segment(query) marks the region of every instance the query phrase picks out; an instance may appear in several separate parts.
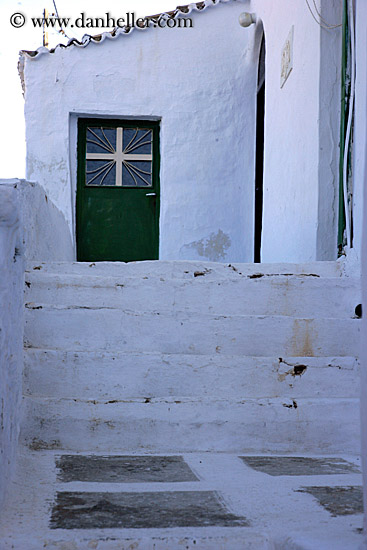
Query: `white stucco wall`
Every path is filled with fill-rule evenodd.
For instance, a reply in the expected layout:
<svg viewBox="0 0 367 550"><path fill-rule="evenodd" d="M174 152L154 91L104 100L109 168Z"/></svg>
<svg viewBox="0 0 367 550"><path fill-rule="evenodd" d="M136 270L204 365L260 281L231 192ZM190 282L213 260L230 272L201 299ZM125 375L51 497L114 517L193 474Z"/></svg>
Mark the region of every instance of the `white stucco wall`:
<svg viewBox="0 0 367 550"><path fill-rule="evenodd" d="M339 171L340 149L341 82L342 30L338 28L330 30L320 27L319 31L320 35L319 95L318 110L319 133L318 156L318 219L316 249L316 260L336 260L339 213ZM331 24L341 24L343 15L341 0L324 0L320 3L322 19Z"/></svg>
<svg viewBox="0 0 367 550"><path fill-rule="evenodd" d="M65 218L48 197L44 190L39 184L23 180L15 180L15 186L18 191L18 199L22 216L22 227L24 254L26 261L36 260L39 261L49 261L58 260L71 261L75 259L73 242Z"/></svg>
<svg viewBox="0 0 367 550"><path fill-rule="evenodd" d="M281 261L336 260L338 187L340 86L341 33L339 28L331 31L322 29L312 17L305 2L252 0L250 7L263 22L266 40L266 99L264 169L264 205L262 247L262 260L268 262ZM293 56L293 69L284 86L280 88L280 79L282 50L292 25L294 26ZM341 22L341 1L328 0L321 3L323 17L330 22Z"/></svg>
<svg viewBox="0 0 367 550"><path fill-rule="evenodd" d="M22 253L21 222L21 215L16 190L13 184L0 182L0 506L4 500L9 481L13 475L15 463L15 453L20 425L20 413L23 360L22 356L23 340L23 289L24 259Z"/></svg>
<svg viewBox="0 0 367 550"><path fill-rule="evenodd" d="M363 313L361 341L362 345L361 354L361 414L362 436L362 458L364 481L364 541L360 548L367 549L367 317L366 313L367 309L367 53L367 3L363 0L357 0L356 5L356 79L354 156L355 161L353 182L354 188L354 203L355 239L356 251L359 256L362 249L362 291Z"/></svg>
<svg viewBox="0 0 367 550"><path fill-rule="evenodd" d="M32 260L43 261L59 259L73 260L73 248L65 219L61 213L46 196L44 191L38 184L16 179L0 180L0 506L4 500L9 481L14 472L15 456L21 417L22 378L23 364L23 338L24 270L26 262Z"/></svg>
<svg viewBox="0 0 367 550"><path fill-rule="evenodd" d="M214 261L253 261L254 191L254 153L257 67L262 24L265 29L267 51L263 244L262 261L303 261L336 259L340 74L340 30L324 31L312 18L305 2L253 0L243 2L231 1L210 7L202 13L192 11L194 29L149 29L83 48L71 47L25 60L27 151L27 177L39 182L67 219L72 235L75 231L76 127L78 116L161 118L161 186L160 259L202 259ZM293 70L284 87L280 89L280 77L282 49L292 24L294 28ZM322 6L324 17L341 20L340 1L334 0ZM259 23L245 29L238 24L238 15L244 11L255 12Z"/></svg>
<svg viewBox="0 0 367 550"><path fill-rule="evenodd" d="M367 115L366 101L367 87L367 42L366 38L367 32L367 3L359 0L356 4L356 77L355 100L354 129L354 151L353 149L354 163L353 192L353 216L354 238L354 246L356 254L360 257L361 252L363 229L363 207L364 185L365 179L364 170L366 139Z"/></svg>

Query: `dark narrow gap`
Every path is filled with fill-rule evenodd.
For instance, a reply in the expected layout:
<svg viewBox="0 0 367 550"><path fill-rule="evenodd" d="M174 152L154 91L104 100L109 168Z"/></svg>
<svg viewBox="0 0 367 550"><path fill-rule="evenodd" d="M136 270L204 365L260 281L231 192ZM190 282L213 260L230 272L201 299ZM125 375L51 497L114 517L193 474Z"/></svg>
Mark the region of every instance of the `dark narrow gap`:
<svg viewBox="0 0 367 550"><path fill-rule="evenodd" d="M262 230L263 208L263 175L264 153L264 128L265 106L265 56L266 52L265 47L265 39L263 36L260 50L258 70L257 103L256 132L256 151L255 174L255 214L254 218L255 222L254 233L254 263L261 263L261 244Z"/></svg>

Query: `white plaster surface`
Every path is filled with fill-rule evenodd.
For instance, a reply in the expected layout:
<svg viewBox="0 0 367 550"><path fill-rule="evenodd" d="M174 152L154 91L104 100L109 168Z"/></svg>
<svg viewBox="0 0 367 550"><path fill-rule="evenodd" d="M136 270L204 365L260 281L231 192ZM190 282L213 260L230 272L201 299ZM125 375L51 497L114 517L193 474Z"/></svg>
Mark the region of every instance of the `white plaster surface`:
<svg viewBox="0 0 367 550"><path fill-rule="evenodd" d="M67 220L72 234L75 229L76 125L78 116L161 118L161 174L160 259L180 259L220 261L253 261L254 183L254 155L257 63L263 23L267 44L266 71L266 118L264 196L263 261L301 261L335 259L339 83L337 59L340 51L340 30L323 33L308 12L306 4L285 0L276 3L253 0L245 3L230 1L207 9L203 13L191 12L194 23L193 29L150 29L112 40L105 39L102 44L91 43L85 48L71 47L25 60L27 151L27 177L40 182ZM294 68L284 87L280 89L281 48L292 24L294 27ZM238 16L245 9L256 13L258 24L245 29L239 26ZM340 17L339 3L333 0L328 8L323 6L324 16Z"/></svg>
<svg viewBox="0 0 367 550"><path fill-rule="evenodd" d="M125 263L121 262L53 262L28 262L27 271L36 271L55 274L91 276L114 277L120 276L130 278L143 277L162 277L191 279L196 273L204 273L206 280L217 277L224 279L229 278L232 271L244 275L252 276L257 274L270 275L284 275L317 276L331 278L347 276L352 277L358 276L343 258L336 262L328 261L304 263L274 263L268 264L238 263L230 264L196 261L146 261Z"/></svg>
<svg viewBox="0 0 367 550"><path fill-rule="evenodd" d="M213 271L199 271L202 275L194 277L195 270L191 265L186 274L178 264L175 270L162 270L160 276L152 271L143 276L124 275L123 268L112 277L107 275L101 276L91 269L86 273L81 269L78 274L53 274L39 270L26 272L25 302L84 307L93 302L94 307L118 308L143 312L154 312L189 311L193 314L218 313L229 315L280 315L310 318L315 317L354 318L356 305L361 303L360 282L358 278L348 278L328 279L317 276L296 276L279 274L255 276L228 268L221 273Z"/></svg>
<svg viewBox="0 0 367 550"><path fill-rule="evenodd" d="M327 30L321 26L319 30L320 38L319 95L319 112L318 116L319 126L318 179L318 214L316 256L317 260L328 260L336 258L338 225L339 187L340 128L341 66L342 33L340 28ZM323 0L319 2L321 17L331 24L340 24L342 20L342 3L337 0Z"/></svg>
<svg viewBox="0 0 367 550"><path fill-rule="evenodd" d="M367 4L362 0L357 0L355 5L356 21L356 81L354 127L354 146L353 150L354 158L353 189L354 235L355 256L361 259L362 282L363 318L361 328L361 414L361 446L364 483L364 533L363 542L360 547L363 550L367 549L367 319L366 315L367 299L367 180L367 56Z"/></svg>
<svg viewBox="0 0 367 550"><path fill-rule="evenodd" d="M0 506L3 501L11 478L14 472L15 456L20 424L20 413L23 359L22 355L23 317L23 288L24 259L22 253L20 222L20 211L16 191L11 183L0 181L0 188Z"/></svg>
<svg viewBox="0 0 367 550"><path fill-rule="evenodd" d="M250 9L263 21L266 41L266 75L264 177L264 204L262 250L262 260L266 262L319 260L336 259L337 197L338 187L340 76L341 30L325 31L314 21L305 2L252 0ZM292 25L294 29L293 69L282 89L280 85L281 51ZM328 0L321 3L322 15L326 20L341 22L341 2Z"/></svg>
<svg viewBox="0 0 367 550"><path fill-rule="evenodd" d="M361 333L361 419L362 426L361 437L362 460L364 479L364 533L363 550L367 549L367 318L366 314L367 302L367 181L367 60L366 52L367 36L367 4L359 0L356 3L356 30L357 36L356 65L356 84L355 129L356 134L355 141L355 166L354 183L356 191L354 204L356 224L356 234L361 244L362 288L364 314L362 322Z"/></svg>
<svg viewBox="0 0 367 550"><path fill-rule="evenodd" d="M354 158L353 193L354 246L358 257L361 258L361 253L364 233L363 232L363 221L365 214L363 209L366 183L365 177L366 147L367 107L366 103L367 87L367 4L363 1L356 1L356 77L355 100L354 131L354 141L353 154Z"/></svg>
<svg viewBox="0 0 367 550"><path fill-rule="evenodd" d="M359 394L359 363L355 357L303 357L281 358L214 355L189 355L146 353L81 352L34 349L25 349L24 394L41 398L72 399L82 396L85 400L96 401L124 400L155 397L160 399L178 397L199 399L214 396L224 399L259 398L321 398L325 397L356 398ZM300 365L305 368L298 375ZM89 376L93 370L94 377Z"/></svg>
<svg viewBox="0 0 367 550"><path fill-rule="evenodd" d="M224 399L216 395L205 398L146 398L102 401L77 399L25 398L25 416L22 426L21 441L32 448L61 449L92 452L107 449L116 453L123 449L125 454L131 451L171 452L212 451L218 452L261 453L355 453L359 451L359 398L295 399L291 398L257 399Z"/></svg>
<svg viewBox="0 0 367 550"><path fill-rule="evenodd" d="M37 260L51 261L56 260L72 261L74 258L74 248L64 216L51 201L42 187L36 183L30 182L23 180L19 180L16 185L22 214L23 234L25 253L26 261Z"/></svg>
<svg viewBox="0 0 367 550"><path fill-rule="evenodd" d="M148 351L168 353L214 354L218 352L226 354L293 356L311 355L316 356L353 356L359 344L360 321L353 319L320 319L298 318L283 316L264 316L201 314L190 315L190 312L178 312L171 315L162 315L158 312L141 312L90 305L86 307L62 306L53 306L38 303L28 305L26 313L25 338L26 345L38 348L88 350L133 351Z"/></svg>
<svg viewBox="0 0 367 550"><path fill-rule="evenodd" d="M18 179L0 179L0 184L14 189L15 208L19 211L20 226L19 253L23 254L26 262L33 261L53 261L57 260L70 261L74 260L74 249L65 218L48 197L43 188L36 183Z"/></svg>
<svg viewBox="0 0 367 550"><path fill-rule="evenodd" d="M0 421L1 425L0 436L0 503L2 502L8 483L13 471L19 429L23 362L23 335L24 301L23 294L25 261L32 260L73 259L73 248L63 216L47 198L43 190L36 184L16 179L0 179Z"/></svg>

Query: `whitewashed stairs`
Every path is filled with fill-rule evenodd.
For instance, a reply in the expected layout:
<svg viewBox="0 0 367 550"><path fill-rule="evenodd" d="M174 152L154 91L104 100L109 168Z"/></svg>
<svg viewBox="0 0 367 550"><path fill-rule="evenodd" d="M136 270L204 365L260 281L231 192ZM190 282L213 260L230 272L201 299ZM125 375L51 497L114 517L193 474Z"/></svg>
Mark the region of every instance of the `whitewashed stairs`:
<svg viewBox="0 0 367 550"><path fill-rule="evenodd" d="M129 264L32 263L27 268L25 293L26 316L25 331L24 417L21 439L31 449L59 449L82 452L200 452L213 451L239 453L358 453L359 437L358 382L359 320L355 318L355 307L361 301L358 280L343 275L341 264L335 262L289 265L216 264L197 262L142 262Z"/></svg>

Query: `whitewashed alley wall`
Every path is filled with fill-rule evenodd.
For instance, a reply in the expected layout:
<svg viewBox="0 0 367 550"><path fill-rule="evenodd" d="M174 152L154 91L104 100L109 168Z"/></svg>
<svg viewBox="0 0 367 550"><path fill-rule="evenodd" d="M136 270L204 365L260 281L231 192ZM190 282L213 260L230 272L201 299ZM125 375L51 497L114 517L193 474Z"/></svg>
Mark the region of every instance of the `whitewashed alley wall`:
<svg viewBox="0 0 367 550"><path fill-rule="evenodd" d="M354 232L354 246L359 257L361 252L363 215L363 201L365 178L365 158L367 115L366 101L367 87L367 3L363 1L359 0L356 5L356 65L357 63L356 78L355 113L354 118L354 166L353 189L353 210Z"/></svg>
<svg viewBox="0 0 367 550"><path fill-rule="evenodd" d="M356 79L355 128L354 148L355 154L354 189L355 233L357 244L357 254L362 249L362 296L364 312L361 339L362 346L361 353L361 413L362 435L362 458L364 482L364 544L360 548L367 548L367 318L366 314L367 304L367 53L367 3L363 0L357 0L356 5Z"/></svg>
<svg viewBox="0 0 367 550"><path fill-rule="evenodd" d="M71 261L74 260L74 249L67 223L63 215L50 200L42 187L36 183L20 180L16 180L16 186L22 214L23 235L24 245L24 253L27 261L34 260L48 261L57 260Z"/></svg>
<svg viewBox="0 0 367 550"><path fill-rule="evenodd" d="M336 259L338 191L339 136L341 33L340 29L329 31L320 28L311 16L306 3L292 0L252 0L250 8L263 21L266 40L266 87L264 201L262 260L268 262ZM287 80L281 89L280 81L282 50L292 26L294 26L293 51L293 68ZM341 23L341 1L327 0L321 3L323 17L328 21Z"/></svg>
<svg viewBox="0 0 367 550"><path fill-rule="evenodd" d="M16 446L20 422L20 415L23 361L23 304L24 268L27 260L73 260L73 248L66 222L62 214L52 203L39 185L22 180L13 179L11 180L0 180L0 505L3 500L8 482L13 472Z"/></svg>
<svg viewBox="0 0 367 550"><path fill-rule="evenodd" d="M23 317L23 293L24 263L22 254L20 210L17 199L17 192L12 184L5 184L0 181L0 424L0 504L2 504L8 484L14 470L16 446L19 432L22 377Z"/></svg>

